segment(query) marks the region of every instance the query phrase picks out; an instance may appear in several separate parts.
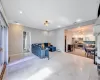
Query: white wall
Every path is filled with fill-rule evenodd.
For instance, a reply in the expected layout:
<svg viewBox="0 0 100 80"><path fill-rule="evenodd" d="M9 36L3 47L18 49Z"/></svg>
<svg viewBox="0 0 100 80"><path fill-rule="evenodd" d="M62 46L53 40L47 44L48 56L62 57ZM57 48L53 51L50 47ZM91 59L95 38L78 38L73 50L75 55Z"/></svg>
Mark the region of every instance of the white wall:
<svg viewBox="0 0 100 80"><path fill-rule="evenodd" d="M48 32L46 31L36 29L27 27L24 27L24 31L27 31L31 33L31 43L42 43L47 42L47 38Z"/></svg>
<svg viewBox="0 0 100 80"><path fill-rule="evenodd" d="M8 51L9 55L11 55L18 54L23 52L23 32L22 34L23 30L23 26L14 24L10 24L8 30L9 28L8 33L8 38L9 38L8 42L9 40L8 44L9 48L8 46Z"/></svg>
<svg viewBox="0 0 100 80"><path fill-rule="evenodd" d="M27 31L31 33L31 44L36 43L42 43L47 42L47 38L48 32L46 31L36 29L27 27L23 27L22 25L12 24L10 24L9 31L9 55L19 54L23 53L23 31Z"/></svg>
<svg viewBox="0 0 100 80"><path fill-rule="evenodd" d="M67 37L67 44L72 44L72 40L73 34L71 31L67 31L66 33Z"/></svg>
<svg viewBox="0 0 100 80"><path fill-rule="evenodd" d="M56 48L62 52L64 52L64 28L60 29L49 31L49 36L48 43L49 41L52 45L56 46Z"/></svg>
<svg viewBox="0 0 100 80"><path fill-rule="evenodd" d="M52 45L56 46L56 38L57 40L56 35L57 34L56 30L52 31L49 31L48 39L48 43L49 41Z"/></svg>

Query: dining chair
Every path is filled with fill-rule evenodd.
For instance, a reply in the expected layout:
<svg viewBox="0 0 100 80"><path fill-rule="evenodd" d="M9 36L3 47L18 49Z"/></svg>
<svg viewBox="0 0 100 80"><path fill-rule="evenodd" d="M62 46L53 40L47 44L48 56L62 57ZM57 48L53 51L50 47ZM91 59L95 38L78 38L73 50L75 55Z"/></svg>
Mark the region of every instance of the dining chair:
<svg viewBox="0 0 100 80"><path fill-rule="evenodd" d="M88 52L86 48L84 48L85 50L85 54L88 58Z"/></svg>

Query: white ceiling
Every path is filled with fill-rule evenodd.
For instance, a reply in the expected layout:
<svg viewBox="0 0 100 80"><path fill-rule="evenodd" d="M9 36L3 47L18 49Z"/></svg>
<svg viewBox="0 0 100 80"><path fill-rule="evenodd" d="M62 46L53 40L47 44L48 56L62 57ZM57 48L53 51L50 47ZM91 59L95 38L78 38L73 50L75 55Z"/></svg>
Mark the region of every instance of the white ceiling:
<svg viewBox="0 0 100 80"><path fill-rule="evenodd" d="M79 18L81 21L81 22L90 20L98 18L97 17L97 11L99 3L99 0L1 0L8 20L10 24L11 23L17 22L26 26L35 28L39 29L48 30L46 29L51 30L56 29L62 27L66 27L64 26L70 25L77 21ZM50 23L48 27L46 27L45 28L44 23L47 19ZM22 13L22 14L19 13L23 12ZM58 27L59 26L61 27Z"/></svg>

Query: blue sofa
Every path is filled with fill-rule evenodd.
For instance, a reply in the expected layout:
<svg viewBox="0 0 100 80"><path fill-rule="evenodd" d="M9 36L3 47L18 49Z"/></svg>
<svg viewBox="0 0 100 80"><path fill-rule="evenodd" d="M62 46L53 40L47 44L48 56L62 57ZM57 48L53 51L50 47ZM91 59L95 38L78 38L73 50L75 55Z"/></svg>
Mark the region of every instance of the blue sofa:
<svg viewBox="0 0 100 80"><path fill-rule="evenodd" d="M49 51L48 49L42 49L40 45L41 44L32 44L31 48L32 52L32 53L41 58L43 58L48 57L49 60Z"/></svg>
<svg viewBox="0 0 100 80"><path fill-rule="evenodd" d="M49 46L49 43L44 43L45 48L49 48L49 51L53 52L56 51L56 47L55 47L52 45Z"/></svg>
<svg viewBox="0 0 100 80"><path fill-rule="evenodd" d="M52 46L53 45L48 46L49 43L39 43L37 44L32 44L31 47L32 53L41 58L43 58L48 57L49 60L49 52L49 51L53 52L56 51L56 47ZM44 49L42 49L41 44L44 44Z"/></svg>
<svg viewBox="0 0 100 80"><path fill-rule="evenodd" d="M56 51L56 47L53 46L49 46L49 51L53 52Z"/></svg>

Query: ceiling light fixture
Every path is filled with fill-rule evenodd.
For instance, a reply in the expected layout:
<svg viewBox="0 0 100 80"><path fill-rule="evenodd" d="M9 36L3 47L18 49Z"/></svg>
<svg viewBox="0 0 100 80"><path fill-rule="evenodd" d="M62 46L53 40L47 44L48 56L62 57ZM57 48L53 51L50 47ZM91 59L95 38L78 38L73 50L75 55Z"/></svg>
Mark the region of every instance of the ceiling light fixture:
<svg viewBox="0 0 100 80"><path fill-rule="evenodd" d="M77 19L76 22L81 22L81 19Z"/></svg>
<svg viewBox="0 0 100 80"><path fill-rule="evenodd" d="M62 26L57 26L60 28Z"/></svg>
<svg viewBox="0 0 100 80"><path fill-rule="evenodd" d="M24 12L20 11L20 15L21 14Z"/></svg>
<svg viewBox="0 0 100 80"><path fill-rule="evenodd" d="M49 23L50 22L46 20L44 23L45 26L48 27Z"/></svg>

